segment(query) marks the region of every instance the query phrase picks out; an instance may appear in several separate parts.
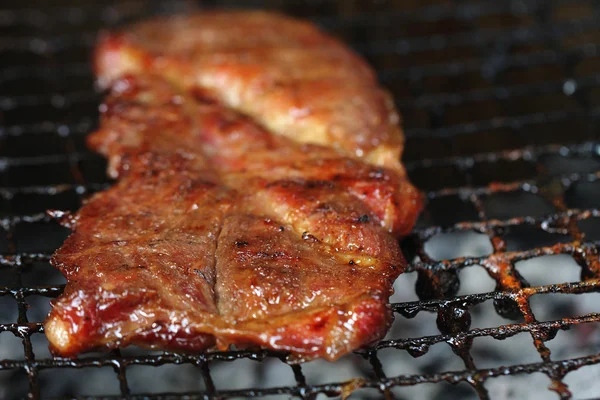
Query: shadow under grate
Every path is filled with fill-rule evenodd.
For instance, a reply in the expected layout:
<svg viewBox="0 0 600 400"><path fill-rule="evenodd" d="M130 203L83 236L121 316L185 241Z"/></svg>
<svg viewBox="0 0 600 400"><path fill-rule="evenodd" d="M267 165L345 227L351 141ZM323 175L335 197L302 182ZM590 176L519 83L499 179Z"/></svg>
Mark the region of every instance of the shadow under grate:
<svg viewBox="0 0 600 400"><path fill-rule="evenodd" d="M412 262L397 284L398 299L417 298L391 305L398 317L386 339L332 364L320 362L288 366L284 355L266 351L236 351L186 355L132 349L71 359L53 358L41 349L46 343L40 322L49 299L60 295L64 282L46 264L66 233L43 214L46 208L73 210L90 194L108 186L104 161L85 152L81 138L95 126L97 94L93 91L88 59L97 30L135 19L217 5L217 1L182 1L129 0L82 4L73 0L62 0L48 7L36 0L21 8L0 8L0 208L0 398L53 396L239 398L255 397L315 399L322 395L362 398L503 398L510 395L548 398L547 386L559 398L584 395L595 382L582 373L599 366L600 311L593 296L600 289L599 232L600 167L599 116L600 6L593 1L472 1L468 2L400 0L348 2L330 0L219 2L221 6L264 7L310 18L360 51L376 68L383 83L391 89L404 118L406 133L405 164L413 181L427 194L429 204L414 232L402 245ZM527 384L530 375L539 385Z"/></svg>

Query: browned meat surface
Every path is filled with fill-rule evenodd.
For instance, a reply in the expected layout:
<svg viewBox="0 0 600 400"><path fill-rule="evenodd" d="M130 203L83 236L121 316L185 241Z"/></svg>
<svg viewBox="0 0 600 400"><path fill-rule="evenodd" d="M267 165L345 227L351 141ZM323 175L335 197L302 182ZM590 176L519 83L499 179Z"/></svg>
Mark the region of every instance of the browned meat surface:
<svg viewBox="0 0 600 400"><path fill-rule="evenodd" d="M54 256L52 262L67 278L69 282L64 293L55 304L45 327L50 343L59 354L69 355L96 347L114 347L136 342L154 347L178 349L205 348L214 344L214 336L186 329L184 321L218 313L213 290L216 278L213 266L218 234L225 214L230 206L228 191L217 185L204 170L188 170L187 161L175 155L165 158L146 152L135 159L136 171L128 174L110 189L93 197L73 218L67 217L63 221L76 229Z"/></svg>
<svg viewBox="0 0 600 400"><path fill-rule="evenodd" d="M122 56L103 76L110 76L111 93L102 107L101 129L90 137L89 144L109 158L109 173L119 181L113 188L95 195L77 214L61 218L74 232L54 255L53 262L69 279L65 292L56 302L44 326L54 352L68 356L87 350L135 344L155 348L195 351L217 346L222 349L255 345L290 352L300 361L322 356L331 360L382 337L393 318L387 303L393 282L406 266L396 238L410 231L420 208L420 195L408 182L398 161L359 157L331 139L315 141L287 133L287 126L275 127L277 135L226 107L232 107L215 86L185 86L158 70L134 71L121 68ZM191 27L181 45L199 54L212 51L193 38L208 35L197 31L195 16L183 25ZM220 14L212 15L215 25L232 44L239 31L228 32ZM248 16L259 27L272 19L276 24L282 17L259 13ZM384 144L402 142L399 137L370 150L372 154L389 151ZM114 51L101 46L97 58L114 58ZM183 35L173 24L164 23L165 34L174 36L173 29ZM264 119L277 119L277 112L286 113L282 106ZM308 25L298 23L299 29L317 32ZM319 38L339 45L319 33ZM135 25L131 31L145 30ZM297 40L291 31L289 41ZM264 37L258 45L266 46Z"/></svg>
<svg viewBox="0 0 600 400"><path fill-rule="evenodd" d="M387 93L378 86L373 72L365 62L344 45L323 33L310 23L276 14L258 11L225 12L221 11L147 21L128 27L125 31L108 34L99 43L95 66L102 84L107 87L113 79L127 73L137 74L152 71L185 88L200 87L210 89L222 103L249 116L274 133L287 136L298 142L323 144L365 159L372 163L398 169L403 140L398 124L399 118Z"/></svg>

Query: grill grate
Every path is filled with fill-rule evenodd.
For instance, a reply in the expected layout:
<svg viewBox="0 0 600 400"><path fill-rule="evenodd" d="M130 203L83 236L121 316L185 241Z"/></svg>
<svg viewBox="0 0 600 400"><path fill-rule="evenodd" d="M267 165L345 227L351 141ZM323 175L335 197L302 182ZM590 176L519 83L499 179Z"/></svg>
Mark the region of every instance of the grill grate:
<svg viewBox="0 0 600 400"><path fill-rule="evenodd" d="M357 389L366 398L403 396L396 388L437 382L466 383L483 400L491 397L487 384L500 376L541 373L551 379L550 389L563 399L571 398L571 389L564 382L565 376L578 369L600 363L600 353L559 360L551 354L548 343L561 331L580 325L596 329L599 313L585 313L544 321L534 315L531 297L596 292L600 289L600 207L600 145L597 127L600 113L600 3L591 0L431 1L388 0L378 1L222 1L220 5L273 8L312 19L353 46L377 68L383 84L390 88L404 117L407 140L405 162L413 181L426 192L429 203L413 235L402 243L406 254L414 259L405 275L415 275L418 300L393 303L400 327L408 319L425 313L436 316L437 334L422 336L393 336L357 353L368 365L364 375L340 383L310 384L301 365L290 365L295 385L222 391L213 380L215 363L244 359L285 362L285 355L264 351L236 351L191 355L123 350L71 359L53 358L36 346L44 338L40 321L48 309L48 300L61 294L63 284L53 276L47 259L68 233L44 215L47 208L76 209L89 194L108 187L104 160L85 149L83 137L96 125L98 94L93 92L88 57L97 30L145 16L213 6L215 2L132 0L80 6L75 0L61 0L48 7L36 0L26 8L0 8L0 229L0 372L28 378L22 394L36 399L44 392L43 374L52 371L57 378L72 368L111 367L118 380L118 392L98 396L230 398L283 394L310 400L319 394L346 395ZM204 382L204 389L191 393L134 393L127 378L132 366L193 365ZM538 362L482 369L473 358L472 343L480 337L502 340L520 333L529 334L539 355ZM446 343L463 362L462 370L388 374L380 353L393 348L418 358L438 343ZM538 257L557 254L570 255L580 268L579 281L537 285L527 283L515 264ZM462 270L475 265L482 266L497 284L493 292L457 296ZM456 252L436 258L427 247L444 236L459 248L465 234L485 240L484 250L479 255ZM473 308L491 302L500 316L515 321L487 328L472 328ZM1 350L12 334L23 342L21 356L5 357Z"/></svg>

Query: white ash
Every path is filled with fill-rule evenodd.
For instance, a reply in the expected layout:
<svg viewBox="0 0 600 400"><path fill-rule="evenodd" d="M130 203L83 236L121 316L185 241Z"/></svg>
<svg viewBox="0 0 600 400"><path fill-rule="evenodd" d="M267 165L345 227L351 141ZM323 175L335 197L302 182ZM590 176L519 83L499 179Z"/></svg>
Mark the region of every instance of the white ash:
<svg viewBox="0 0 600 400"><path fill-rule="evenodd" d="M292 369L276 358L261 362L243 359L232 362L214 362L209 366L216 390L293 386L295 381ZM113 368L66 369L41 370L39 377L44 397L83 395L119 395L119 386ZM206 389L199 367L189 365L133 366L127 369L128 384L132 393L180 393L202 391ZM422 374L462 370L464 365L445 342L431 347L423 357L413 358L404 350L384 349L377 354L388 377L406 374ZM522 333L502 341L491 338L476 338L471 352L478 368L489 368L542 361L534 348L532 337L527 333ZM518 263L516 267L531 285L559 283L579 280L580 268L569 255L556 255L536 258ZM309 386L343 381L357 377L372 378L372 368L368 361L353 353L335 363L318 360L303 365L302 370ZM578 295L536 295L530 301L537 319L542 321L600 311L600 294ZM550 399L559 397L547 389L550 383L546 375L538 374L489 379L486 385L493 399ZM428 242L426 250L433 258L444 259L462 256L482 256L491 253L491 246L485 234L442 234ZM597 353L600 343L600 333L595 325L582 325L560 333L546 345L552 350L552 360L558 360ZM424 384L403 388L395 388L392 392L398 399L473 399L478 398L467 384L454 385L444 384ZM386 338L410 338L438 334L435 314L422 312L410 320L399 315ZM565 379L576 398L592 396L600 392L600 382L597 378L600 367L587 367L570 374ZM471 266L460 271L459 276L461 283L459 295L493 291L495 283L481 266ZM0 375L0 399L23 398L28 385L26 374L3 371ZM472 327L493 327L514 322L497 316L490 301L472 309ZM24 358L22 342L8 331L0 334L0 359L19 360ZM418 299L414 289L416 273L406 273L396 281L393 302L413 301ZM48 299L41 297L27 298L31 306L27 313L30 321L42 321L48 309ZM11 298L0 298L0 322L13 322L17 320L16 304ZM35 334L32 338L37 359L49 357L46 340L42 334ZM381 397L374 390L359 390L350 399L374 399ZM127 349L124 354L135 354L143 350ZM270 396L269 399L285 399L290 396Z"/></svg>

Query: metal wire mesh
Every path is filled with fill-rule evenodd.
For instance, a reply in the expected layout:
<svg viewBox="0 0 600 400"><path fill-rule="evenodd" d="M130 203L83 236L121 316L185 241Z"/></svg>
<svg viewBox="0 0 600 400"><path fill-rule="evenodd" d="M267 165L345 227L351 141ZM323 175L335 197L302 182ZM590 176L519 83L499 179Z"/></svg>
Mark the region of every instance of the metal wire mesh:
<svg viewBox="0 0 600 400"><path fill-rule="evenodd" d="M377 68L383 84L391 89L404 118L407 140L405 161L412 180L427 193L429 204L412 236L402 243L407 255L414 258L408 272L417 274L416 291L420 300L393 304L394 312L409 319L420 313L435 313L439 333L431 336L387 339L356 353L370 363L365 376L342 382L314 385L307 381L302 366L291 364L295 385L233 390L215 387L210 371L214 361L285 359L283 355L265 351L236 351L189 355L165 353L137 355L118 352L74 359L35 355L32 340L43 335L42 323L31 318L35 296L43 296L43 305L61 293L64 285L39 279L47 274L49 256L67 234L44 215L47 208L76 209L86 196L109 185L104 173L104 160L85 149L82 137L96 125L98 96L93 90L88 58L97 30L144 16L214 6L216 2L162 2L147 0L81 4L75 1L62 0L49 7L42 2L0 8L0 207L1 213L0 264L0 307L17 307L16 320L0 320L0 340L10 334L22 340L23 357L0 359L0 372L26 373L28 397L44 395L39 374L56 370L55 378L69 368L110 367L117 376L120 396L145 397L165 396L203 398L257 397L280 394L309 399L319 395L346 395L359 388L371 388L377 397L394 398L394 387L443 382L469 384L482 400L490 397L485 383L498 377L541 372L551 379L550 389L566 400L572 396L563 379L572 371L600 362L600 353L557 361L546 344L561 330L600 321L600 314L577 315L548 321L537 320L529 301L534 295L593 293L600 288L599 232L600 166L597 123L600 116L600 3L592 1L412 1L224 1L218 5L273 8L314 20L356 48ZM157 366L168 364L194 364L204 380L204 390L193 393L131 393L126 375L133 365ZM388 376L377 353L392 348L420 357L435 343L447 343L464 362L463 370ZM490 337L499 340L521 333L530 334L540 362L481 369L472 358L471 346L475 338ZM580 281L530 286L514 265L542 255L569 254L581 268ZM440 260L428 253L427 244L437 236L472 231L489 238L490 250L476 257L467 254ZM460 270L480 264L496 282L495 292L457 296ZM520 321L487 328L471 328L471 308L492 301L499 316ZM526 201L534 201L534 212L520 208Z"/></svg>

